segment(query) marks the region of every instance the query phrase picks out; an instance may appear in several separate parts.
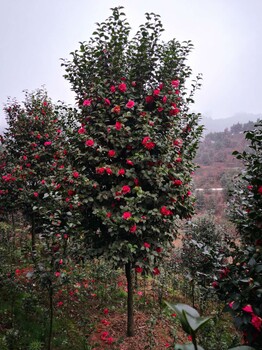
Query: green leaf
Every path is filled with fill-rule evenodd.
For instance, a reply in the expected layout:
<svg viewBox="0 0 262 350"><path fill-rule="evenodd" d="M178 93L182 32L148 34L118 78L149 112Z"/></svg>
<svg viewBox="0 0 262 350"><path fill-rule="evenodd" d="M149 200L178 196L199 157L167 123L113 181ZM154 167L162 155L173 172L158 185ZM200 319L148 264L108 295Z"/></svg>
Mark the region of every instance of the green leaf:
<svg viewBox="0 0 262 350"><path fill-rule="evenodd" d="M191 342L191 344L176 344L174 348L174 350L195 350L194 346ZM204 348L199 345L197 345L197 350L205 350Z"/></svg>
<svg viewBox="0 0 262 350"><path fill-rule="evenodd" d="M233 348L227 349L230 350L256 350L252 347L248 346L238 346Z"/></svg>
<svg viewBox="0 0 262 350"><path fill-rule="evenodd" d="M195 332L204 325L212 318L210 317L194 317L189 314L183 310L184 313L188 323L192 330Z"/></svg>

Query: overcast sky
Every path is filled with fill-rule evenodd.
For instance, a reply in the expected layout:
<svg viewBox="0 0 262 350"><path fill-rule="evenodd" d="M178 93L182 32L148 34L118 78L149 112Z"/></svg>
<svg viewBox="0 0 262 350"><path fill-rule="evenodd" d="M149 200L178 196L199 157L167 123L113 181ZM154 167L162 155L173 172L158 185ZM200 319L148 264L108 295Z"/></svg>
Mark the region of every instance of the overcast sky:
<svg viewBox="0 0 262 350"><path fill-rule="evenodd" d="M262 0L94 0L0 0L0 102L1 106L0 125L4 124L4 115L2 108L9 95L23 101L23 90L33 90L44 85L53 101L62 100L73 105L74 97L69 84L63 77L64 72L59 58L70 58L69 53L79 47L79 41L88 41L95 28L95 22L101 22L111 15L110 7L122 5L134 33L145 20L144 12L154 12L161 16L165 31L162 37L165 41L176 37L179 41L191 40L195 47L190 56L189 62L195 74L203 72L203 87L195 96L194 110L214 118L229 117L239 112L262 114L262 96L261 92L262 74L262 50L261 46L262 30Z"/></svg>

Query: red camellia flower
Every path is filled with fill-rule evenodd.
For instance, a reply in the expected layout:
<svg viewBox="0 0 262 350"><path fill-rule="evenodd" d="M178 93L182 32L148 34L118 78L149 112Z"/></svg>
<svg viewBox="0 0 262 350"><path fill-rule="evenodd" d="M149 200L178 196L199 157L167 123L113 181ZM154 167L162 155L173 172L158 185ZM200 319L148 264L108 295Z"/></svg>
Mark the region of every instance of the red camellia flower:
<svg viewBox="0 0 262 350"><path fill-rule="evenodd" d="M177 115L180 111L180 109L176 107L174 108L173 108L169 111L169 115L172 116Z"/></svg>
<svg viewBox="0 0 262 350"><path fill-rule="evenodd" d="M134 223L134 225L130 227L129 232L131 233L135 233L137 229L137 227Z"/></svg>
<svg viewBox="0 0 262 350"><path fill-rule="evenodd" d="M53 143L50 141L46 141L44 144L44 146L49 146Z"/></svg>
<svg viewBox="0 0 262 350"><path fill-rule="evenodd" d="M126 107L130 109L134 107L135 103L134 101L130 100L129 100L126 105Z"/></svg>
<svg viewBox="0 0 262 350"><path fill-rule="evenodd" d="M116 106L112 108L111 112L118 114L120 113L121 109L119 105L116 105Z"/></svg>
<svg viewBox="0 0 262 350"><path fill-rule="evenodd" d="M258 193L261 194L262 194L262 186L259 186L258 189Z"/></svg>
<svg viewBox="0 0 262 350"><path fill-rule="evenodd" d="M91 104L91 99L87 99L83 101L83 106L90 106Z"/></svg>
<svg viewBox="0 0 262 350"><path fill-rule="evenodd" d="M156 266L153 270L153 274L155 275L159 275L160 273L160 271Z"/></svg>
<svg viewBox="0 0 262 350"><path fill-rule="evenodd" d="M213 289L214 288L218 288L219 287L219 283L217 281L213 281L212 284Z"/></svg>
<svg viewBox="0 0 262 350"><path fill-rule="evenodd" d="M127 185L124 185L122 188L122 193L125 194L130 193L131 192L131 188Z"/></svg>
<svg viewBox="0 0 262 350"><path fill-rule="evenodd" d="M258 317L257 315L253 314L252 316L251 323L255 329L256 328L259 331L261 331L262 325L262 318Z"/></svg>
<svg viewBox="0 0 262 350"><path fill-rule="evenodd" d="M165 216L172 215L173 214L171 210L168 210L166 206L162 206L160 209L160 213Z"/></svg>
<svg viewBox="0 0 262 350"><path fill-rule="evenodd" d="M110 86L110 90L113 94L116 90L116 87L114 86Z"/></svg>
<svg viewBox="0 0 262 350"><path fill-rule="evenodd" d="M79 176L79 173L76 171L73 172L73 177L76 178L80 177Z"/></svg>
<svg viewBox="0 0 262 350"><path fill-rule="evenodd" d="M145 100L147 104L152 104L154 101L154 97L152 96L147 96L146 95Z"/></svg>
<svg viewBox="0 0 262 350"><path fill-rule="evenodd" d="M109 99L105 98L104 101L105 105L108 105L108 107L111 103Z"/></svg>
<svg viewBox="0 0 262 350"><path fill-rule="evenodd" d="M176 186L181 186L182 185L182 181L178 179L177 179L173 181L173 184Z"/></svg>
<svg viewBox="0 0 262 350"><path fill-rule="evenodd" d="M142 273L143 269L142 267L136 266L135 271L138 273Z"/></svg>
<svg viewBox="0 0 262 350"><path fill-rule="evenodd" d="M124 175L125 173L125 169L122 168L118 170L118 175Z"/></svg>
<svg viewBox="0 0 262 350"><path fill-rule="evenodd" d="M133 166L134 165L133 161L132 161L129 159L127 159L126 162L127 164Z"/></svg>
<svg viewBox="0 0 262 350"><path fill-rule="evenodd" d="M96 173L99 174L103 174L105 172L105 168L103 167L99 168L96 168Z"/></svg>
<svg viewBox="0 0 262 350"><path fill-rule="evenodd" d="M39 195L39 193L37 192L35 192L33 193L34 197L38 197Z"/></svg>
<svg viewBox="0 0 262 350"><path fill-rule="evenodd" d="M121 131L122 126L121 122L118 122L118 120L115 124L115 129L119 131L120 129Z"/></svg>
<svg viewBox="0 0 262 350"><path fill-rule="evenodd" d="M114 150L109 150L108 153L109 158L110 157L114 157L116 153Z"/></svg>
<svg viewBox="0 0 262 350"><path fill-rule="evenodd" d="M104 169L108 175L112 175L113 172L112 171L109 167L107 167Z"/></svg>
<svg viewBox="0 0 262 350"><path fill-rule="evenodd" d="M103 312L105 315L109 313L109 309L107 308L106 307L103 311Z"/></svg>
<svg viewBox="0 0 262 350"><path fill-rule="evenodd" d="M146 248L150 248L151 245L149 245L151 244L146 242L142 245Z"/></svg>
<svg viewBox="0 0 262 350"><path fill-rule="evenodd" d="M79 134L84 134L86 131L84 127L80 127L78 131Z"/></svg>
<svg viewBox="0 0 262 350"><path fill-rule="evenodd" d="M161 253L162 252L162 248L160 247L158 247L154 250L158 253Z"/></svg>
<svg viewBox="0 0 262 350"><path fill-rule="evenodd" d="M172 82L171 80L171 84L174 88L178 88L180 83L180 81L178 80L173 80Z"/></svg>
<svg viewBox="0 0 262 350"><path fill-rule="evenodd" d="M251 305L247 305L243 307L242 310L248 313L253 313L253 309Z"/></svg>
<svg viewBox="0 0 262 350"><path fill-rule="evenodd" d="M126 92L127 88L125 83L122 83L118 85L118 87L119 91L124 92L122 93Z"/></svg>
<svg viewBox="0 0 262 350"><path fill-rule="evenodd" d="M154 97L155 96L158 96L160 94L160 90L159 89L155 89L153 92Z"/></svg>
<svg viewBox="0 0 262 350"><path fill-rule="evenodd" d="M94 143L93 139L90 139L86 141L85 144L86 146L91 147L95 144Z"/></svg>
<svg viewBox="0 0 262 350"><path fill-rule="evenodd" d="M130 217L131 219L132 213L128 211L127 211L123 213L122 218L126 220L128 220Z"/></svg>

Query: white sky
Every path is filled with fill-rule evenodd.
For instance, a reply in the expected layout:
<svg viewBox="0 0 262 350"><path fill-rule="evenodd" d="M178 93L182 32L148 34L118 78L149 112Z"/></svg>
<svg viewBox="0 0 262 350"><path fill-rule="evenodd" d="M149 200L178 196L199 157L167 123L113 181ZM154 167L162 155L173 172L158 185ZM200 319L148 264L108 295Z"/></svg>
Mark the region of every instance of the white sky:
<svg viewBox="0 0 262 350"><path fill-rule="evenodd" d="M70 58L69 53L79 48L79 41L88 41L95 28L95 22L101 22L111 15L110 8L121 5L134 32L138 29L139 25L145 22L144 12L153 12L160 15L165 29L163 40L175 38L180 41L191 40L196 47L190 56L189 63L193 69L194 74L203 73L203 87L195 96L194 110L214 118L229 117L239 112L262 113L262 97L261 93L262 71L262 51L261 47L262 29L262 0L95 0L0 0L0 125L4 125L4 114L1 110L9 95L23 101L23 90L33 90L44 85L53 101L62 100L68 103L74 103L74 97L69 84L63 77L64 72L59 58Z"/></svg>

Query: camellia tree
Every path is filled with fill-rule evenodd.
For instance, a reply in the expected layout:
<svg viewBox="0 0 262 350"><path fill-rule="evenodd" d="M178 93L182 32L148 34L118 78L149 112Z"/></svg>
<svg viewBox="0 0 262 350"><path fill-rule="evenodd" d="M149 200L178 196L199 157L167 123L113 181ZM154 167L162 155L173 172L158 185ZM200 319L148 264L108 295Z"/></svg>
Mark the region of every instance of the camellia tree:
<svg viewBox="0 0 262 350"><path fill-rule="evenodd" d="M68 280L65 270L66 264L74 250L74 235L78 222L78 196L77 192L78 182L82 184L85 179L79 178L79 174L72 168L67 157L68 152L65 132L66 128L62 126L61 118L64 126L70 119L71 109L54 105L44 90L39 90L32 93L26 93L26 97L24 102L9 101L5 108L8 126L2 138L3 145L1 158L0 199L0 206L3 214L10 212L16 217L22 216L23 224L27 225L25 232L20 233L26 246L31 234L30 259L25 259L32 283L32 290L34 285L48 291L50 321L49 334L47 338L47 348L51 350L51 345L53 321L53 297L56 289Z"/></svg>
<svg viewBox="0 0 262 350"><path fill-rule="evenodd" d="M260 120L255 126L254 130L246 132L246 139L250 141L250 152L234 152L238 159L244 160L245 169L239 176L232 194L230 204L230 214L232 222L236 225L241 237L241 246L234 249L233 256L233 262L220 271L218 279L214 285L220 298L228 303L227 309L233 316L236 325L243 333L245 342L259 349L262 343L262 305L261 301L262 295L262 146L262 121Z"/></svg>
<svg viewBox="0 0 262 350"><path fill-rule="evenodd" d="M98 25L89 42L81 43L80 49L72 53L73 61L63 60L66 72L65 77L71 82L81 112L76 115L79 125L68 133L68 141L72 166L87 180L81 190L82 198L80 205L88 255L96 257L102 255L113 262L115 266L124 266L128 285L128 336L134 335L132 272L160 274L159 262L165 254L167 246L172 245L177 233L178 219L190 217L193 212L194 200L190 191L191 175L195 167L193 161L202 129L198 124L200 116L190 112L189 108L195 90L200 86L199 77L194 81L191 93L187 93L185 85L187 80L191 75L191 69L185 64L192 47L190 41L182 44L173 39L166 43L159 40L163 29L159 16L154 14L146 14L146 23L140 27L136 35L129 40L130 28L121 7L112 9L112 15L104 22Z"/></svg>

